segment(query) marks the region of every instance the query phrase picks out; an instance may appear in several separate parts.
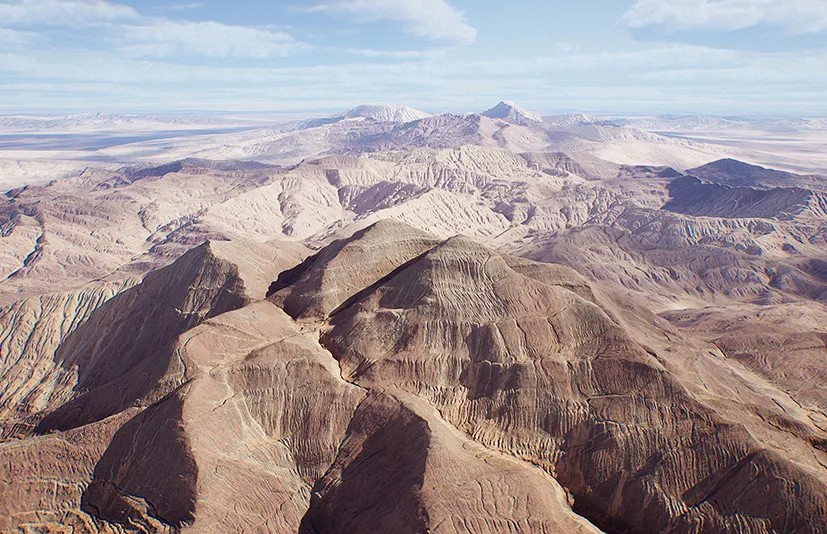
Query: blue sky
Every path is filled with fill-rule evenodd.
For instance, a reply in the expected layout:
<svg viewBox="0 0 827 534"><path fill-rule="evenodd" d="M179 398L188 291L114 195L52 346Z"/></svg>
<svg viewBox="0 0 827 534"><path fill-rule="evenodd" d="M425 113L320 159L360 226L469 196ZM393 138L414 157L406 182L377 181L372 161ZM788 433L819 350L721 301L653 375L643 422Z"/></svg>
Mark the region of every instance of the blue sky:
<svg viewBox="0 0 827 534"><path fill-rule="evenodd" d="M403 103L428 111L479 111L507 98L545 113L580 111L604 114L684 113L817 116L827 115L827 0L248 0L161 1L157 0L0 0L0 113L223 111L326 113L365 103Z"/></svg>

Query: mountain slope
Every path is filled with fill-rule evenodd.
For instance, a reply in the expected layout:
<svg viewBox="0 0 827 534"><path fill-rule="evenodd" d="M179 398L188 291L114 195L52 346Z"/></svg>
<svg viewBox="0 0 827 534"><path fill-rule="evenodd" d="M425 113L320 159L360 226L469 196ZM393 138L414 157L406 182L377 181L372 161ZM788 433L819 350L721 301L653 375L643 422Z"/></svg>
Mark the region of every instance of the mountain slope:
<svg viewBox="0 0 827 534"><path fill-rule="evenodd" d="M417 110L405 105L393 106L369 105L362 105L347 111L335 118L350 119L361 118L373 120L379 122L386 122L405 123L430 117L430 114Z"/></svg>
<svg viewBox="0 0 827 534"><path fill-rule="evenodd" d="M246 245L242 259L236 259L240 244L222 243L198 246L171 265L148 274L143 280L133 277L117 282L94 283L79 290L30 298L0 310L0 334L4 340L1 381L3 393L0 397L0 425L10 433L27 432L37 423L41 431L54 428L68 429L105 418L145 398L157 399L179 384L186 371L176 364L170 346L177 336L207 318L241 306L255 297L263 298L268 281L280 271L300 261L302 257L299 247Z"/></svg>
<svg viewBox="0 0 827 534"><path fill-rule="evenodd" d="M827 216L827 196L801 188L785 188L757 189L749 187L731 187L723 185L704 183L691 175L674 180L668 187L671 197L670 201L664 205L664 209L689 215L713 217L738 218L774 218L787 220L805 216L823 219Z"/></svg>
<svg viewBox="0 0 827 534"><path fill-rule="evenodd" d="M59 434L22 434L0 446L0 470L7 480L21 461L32 466L24 486L2 486L0 529L72 524L79 531L241 531L266 523L275 532L467 531L578 532L684 532L688 531L768 533L827 529L826 433L800 400L778 388L786 379L758 366L728 341L731 356L705 341L694 341L617 289L592 284L570 268L508 256L461 236L442 240L396 222L383 222L332 243L296 267L280 267L267 301L249 302L241 269L215 256L212 245L202 245L99 307L85 328L104 328L97 336L74 332L64 347L95 345L72 353L83 360L78 390L63 395L70 401L51 411L34 433L60 428ZM50 501L48 479L67 480L68 489ZM255 251L236 244L230 254L243 256ZM153 340L134 343L153 331Z"/></svg>
<svg viewBox="0 0 827 534"><path fill-rule="evenodd" d="M707 179L680 170L708 148L586 118L527 124L470 114L435 116L400 124L359 117L292 131L275 128L220 138L221 150L240 151L241 160L182 159L116 167L92 166L72 178L10 191L0 210L0 531L165 532L316 531L573 532L821 532L827 503L827 397L821 384L827 375L827 210L817 178L728 163L706 165ZM676 161L675 167L612 163L593 155L605 149L617 160ZM249 160L287 155L327 154L282 166Z"/></svg>
<svg viewBox="0 0 827 534"><path fill-rule="evenodd" d="M536 112L526 109L511 101L501 101L500 103L482 113L483 116L495 119L502 119L522 125L529 125L533 123L539 123L543 121L542 115Z"/></svg>
<svg viewBox="0 0 827 534"><path fill-rule="evenodd" d="M705 180L728 186L744 186L768 188L775 187L789 187L796 185L808 187L815 186L823 190L824 186L824 178L815 176L804 176L762 167L728 158L708 163L700 167L688 170L687 173Z"/></svg>
<svg viewBox="0 0 827 534"><path fill-rule="evenodd" d="M343 376L366 387L397 387L431 401L449 421L483 444L523 456L553 472L575 497L575 509L610 530L679 531L706 526L716 531L740 521L749 530L759 532L817 518L826 510L824 472L817 462L784 460L778 447L789 440L785 434L776 434L753 415L750 423L761 440L725 418L729 410L739 410L736 403L716 413L686 390L681 382L698 379L678 372L679 364L666 368L657 355L642 348L624 332L624 327L598 306L565 289L521 276L509 268L501 256L460 238L449 240L396 273L332 316L322 340L342 364ZM794 491L768 474L760 480L782 494L786 507L772 507L766 516L766 493L751 485L753 473L781 473L801 481ZM822 432L810 425L794 446L812 456L807 434ZM671 359L696 359L688 347L672 346ZM714 479L715 493L735 499L706 499ZM785 414L765 398L760 409ZM789 504L794 502L809 503L799 510ZM688 437L682 425L695 428ZM650 504L642 508L631 504L642 501ZM668 458L659 452L664 448L671 450Z"/></svg>
<svg viewBox="0 0 827 534"><path fill-rule="evenodd" d="M334 125L346 121L354 122L365 121L383 123L397 123L402 124L431 117L431 115L405 105L361 105L333 116L295 121L279 126L275 130L286 133Z"/></svg>

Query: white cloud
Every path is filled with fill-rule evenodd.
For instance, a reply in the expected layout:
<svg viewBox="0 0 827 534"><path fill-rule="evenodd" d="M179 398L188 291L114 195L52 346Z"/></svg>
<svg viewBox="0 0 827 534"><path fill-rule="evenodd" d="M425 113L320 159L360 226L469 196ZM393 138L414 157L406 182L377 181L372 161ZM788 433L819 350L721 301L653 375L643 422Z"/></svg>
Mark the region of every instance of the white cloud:
<svg viewBox="0 0 827 534"><path fill-rule="evenodd" d="M622 18L628 27L639 28L650 26L663 26L676 30L704 29L711 30L737 30L762 25L772 25L781 27L794 34L816 33L827 29L827 1L823 0L638 0Z"/></svg>
<svg viewBox="0 0 827 534"><path fill-rule="evenodd" d="M388 20L404 24L408 32L419 37L450 42L459 45L472 44L476 39L477 32L468 22L464 14L457 10L444 0L345 0L309 7L308 11L313 12L328 11L349 13L366 21Z"/></svg>
<svg viewBox="0 0 827 534"><path fill-rule="evenodd" d="M149 24L130 26L123 26L119 31L119 38L128 44L122 49L125 53L135 56L165 57L179 55L195 55L213 57L240 57L262 59L285 56L308 45L298 42L287 33L251 27L235 26L214 22L180 22L164 19L160 19Z"/></svg>
<svg viewBox="0 0 827 534"><path fill-rule="evenodd" d="M10 29L0 28L0 49L19 48L31 44L41 37L39 34L31 32L12 30Z"/></svg>
<svg viewBox="0 0 827 534"><path fill-rule="evenodd" d="M581 52L516 60L501 59L470 62L442 58L434 61L362 63L275 67L201 66L124 58L107 53L68 51L52 54L0 53L0 108L13 112L47 106L69 109L181 109L273 109L274 103L281 109L319 110L344 108L361 101L399 101L431 110L451 108L458 110L483 109L510 93L530 106L532 101L549 101L559 98L561 107L581 106L593 101L593 108L616 114L627 108L640 112L692 110L705 113L794 113L808 115L825 113L822 88L827 84L827 51L756 53L735 50L719 54L712 48L683 45L658 46L608 53ZM25 80L25 87L13 80ZM763 95L772 95L771 103Z"/></svg>
<svg viewBox="0 0 827 534"><path fill-rule="evenodd" d="M139 18L138 13L129 6L111 3L103 0L17 0L9 2L0 2L0 25L7 26L23 26L38 25L61 26L84 26Z"/></svg>
<svg viewBox="0 0 827 534"><path fill-rule="evenodd" d="M442 49L412 50L387 50L365 49L355 49L351 48L343 50L348 54L360 56L367 58L371 58L408 59L416 59L437 58L445 56L446 50Z"/></svg>
<svg viewBox="0 0 827 534"><path fill-rule="evenodd" d="M0 29L0 109L16 111L47 106L69 109L126 109L138 107L165 109L273 109L338 109L363 101L400 101L435 111L449 107L457 110L482 109L510 94L530 106L532 101L559 101L561 106L580 106L587 101L602 109L630 106L625 109L681 111L701 97L711 104L703 112L719 109L732 113L753 109L776 112L802 110L807 113L826 113L822 88L827 86L827 50L803 50L762 53L687 45L630 42L600 51L579 42L555 42L543 49L537 47L506 57L478 56L476 61L452 56L450 48L456 41L434 41L430 50L379 50L355 45L328 47L321 40L317 46L320 54L298 62L190 61L188 56L272 58L307 47L276 26L244 27L211 22L187 22L140 15L123 20L86 17L86 23L95 25L87 40L60 46L65 30L47 27ZM412 23L393 18L413 33ZM377 16L361 12L362 21ZM773 95L770 105L760 95ZM344 0L315 0L350 4ZM337 10L338 15L358 12ZM41 35L18 30L41 31ZM342 53L352 56L343 62Z"/></svg>
<svg viewBox="0 0 827 534"><path fill-rule="evenodd" d="M177 4L170 6L170 9L178 11L183 11L202 8L203 4L200 2L190 2L192 3Z"/></svg>
<svg viewBox="0 0 827 534"><path fill-rule="evenodd" d="M128 6L103 0L0 0L0 26L66 26L76 28L99 26L104 28L107 37L117 51L132 57L167 57L177 55L202 56L222 58L237 57L262 59L285 56L296 50L307 47L285 32L263 28L229 25L208 21L200 22L178 21L144 16ZM0 28L0 47L20 46L24 39L31 42L36 34L32 34ZM196 8L201 4L192 3L171 7ZM48 29L37 28L48 33Z"/></svg>
<svg viewBox="0 0 827 534"><path fill-rule="evenodd" d="M594 82L593 73L605 74L596 84L609 77L616 83L630 83L644 75L657 79L657 72L693 72L696 80L702 82L715 73L750 73L741 82L764 81L770 72L773 80L783 79L793 83L827 82L827 52L820 51L765 54L731 51L719 53L712 48L687 45L667 45L634 51L607 53L575 53L568 56L553 56L510 60L502 59L471 62L439 59L433 61L388 63L361 63L276 67L197 66L121 58L106 53L68 52L60 55L0 54L0 71L24 74L30 79L139 84L197 84L203 87L248 87L256 83L271 87L324 87L336 92L348 84L354 84L362 91L370 92L380 85L390 83L410 86L413 82L450 89L460 80L481 86L506 79L520 85L536 79L559 85L563 73L574 84Z"/></svg>

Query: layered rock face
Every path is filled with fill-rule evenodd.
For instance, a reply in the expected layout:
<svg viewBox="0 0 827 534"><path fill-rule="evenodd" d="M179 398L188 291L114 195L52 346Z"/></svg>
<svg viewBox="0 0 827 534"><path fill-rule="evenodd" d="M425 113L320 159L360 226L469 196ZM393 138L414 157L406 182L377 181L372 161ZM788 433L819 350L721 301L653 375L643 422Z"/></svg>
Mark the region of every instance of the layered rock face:
<svg viewBox="0 0 827 534"><path fill-rule="evenodd" d="M335 462L325 476L317 484L300 532L428 532L543 532L556 531L578 533L600 532L587 521L571 512L564 491L551 476L526 462L479 445L448 423L435 408L420 398L397 389L372 389L355 414Z"/></svg>
<svg viewBox="0 0 827 534"><path fill-rule="evenodd" d="M236 266L215 257L209 244L198 248L121 295L138 292L132 305L147 297L162 311L180 299L176 292L153 293L154 281L164 275L168 288L185 288L195 326L165 342L176 326L168 317L147 312L136 336L149 327L166 325L170 334L156 338L157 348L134 360L126 349L134 346L121 330L122 345L100 344L108 358L92 358L94 372L78 373L86 380L76 393L65 393L69 400L46 411L31 437L20 435L0 446L6 478L18 462L33 467L25 472L27 483L4 487L3 529L50 529L72 524L77 532L161 531L356 532L427 530L497 532L596 531L589 521L572 512L568 494L547 471L507 453L485 447L454 427L426 399L399 388L365 387L343 375L338 361L317 339L331 310L353 300L438 244L439 240L397 223L382 223L333 244L292 271L294 298L319 303L298 323L270 301L247 302ZM396 247L383 249L374 245L396 236ZM55 492L49 480L60 479L67 487ZM352 261L361 266L353 272L340 268ZM193 274L213 284L194 283ZM123 375L113 375L114 362Z"/></svg>
<svg viewBox="0 0 827 534"><path fill-rule="evenodd" d="M156 487L157 462L167 462L171 473L194 479L195 464L188 460L185 444L179 425L183 410L180 393L190 382L194 371L186 356L187 341L178 337L211 318L245 306L253 298L249 295L263 296L261 276L270 278L290 262L293 251L289 248L280 261L271 249L266 270L253 269L249 253L243 268L217 256L214 248L226 252L230 245L215 246L208 243L192 250L173 264L152 273L136 285L123 284L103 293L98 287L60 295L4 310L4 321L11 340L19 331L27 334L30 342L21 346L9 343L3 353L15 356L16 361L4 368L3 425L6 443L0 444L0 455L4 456L4 479L11 482L3 487L2 530L31 523L34 529L70 523L82 530L96 523L89 517L110 513L131 524L139 517L154 529L186 521L192 516L181 510L183 486L171 478L168 496L163 484ZM126 505L107 494L105 507L95 504L103 488L121 493L136 483L138 496L128 499L132 508L154 510L142 514L124 512ZM41 304L33 322L28 317L34 304ZM125 458L139 467L121 465ZM108 476L106 483L89 483ZM162 495L159 503L151 495Z"/></svg>
<svg viewBox="0 0 827 534"><path fill-rule="evenodd" d="M827 207L827 196L800 188L774 188L766 190L747 187L731 187L714 183L705 184L696 178L688 176L675 180L670 184L669 189L672 199L663 207L667 210L697 216L736 218L776 218L782 220L794 219L805 215L810 217L823 218Z"/></svg>
<svg viewBox="0 0 827 534"><path fill-rule="evenodd" d="M549 471L574 495L575 509L608 530L651 531L724 530L740 526L754 532L784 531L797 524L824 529L825 483L821 454L809 440L825 434L802 415L790 416L767 397L752 409L742 409L736 401L712 394L706 400L690 393L699 378L680 369L689 361L705 358L691 347L673 343L662 356L646 350L604 309L544 276L530 277L516 272L501 255L459 237L443 243L332 316L321 340L339 360L345 377L367 387L397 387L428 400L457 428L489 447L529 459ZM747 422L751 411L780 419L798 427L795 439L761 420ZM757 376L740 379L720 378L717 388L748 388ZM788 446L806 453L806 457L787 458ZM572 272L566 285L576 285L580 278Z"/></svg>
<svg viewBox="0 0 827 534"><path fill-rule="evenodd" d="M271 286L268 292L271 300L296 319L307 318L323 319L357 293L376 283L384 276L437 245L439 240L428 234L390 220L383 220L357 233L352 237L334 242L293 269L284 272Z"/></svg>
<svg viewBox="0 0 827 534"><path fill-rule="evenodd" d="M264 254L256 245L246 246L238 266L220 258L234 256L236 251L231 243L204 244L180 258L175 264L151 273L143 279L132 277L121 281L92 283L78 290L26 299L0 310L0 331L3 341L3 392L0 396L0 411L5 432L15 432L14 425L30 426L39 420L36 414L50 413L40 430L72 427L106 417L132 403L140 402L155 389L163 376L171 385L180 382L183 371L169 369L165 357L155 358L155 354L168 353L176 336L210 317L241 306L254 297L264 297L265 281L276 274L285 263L298 261L303 256L287 246L282 260L271 245ZM96 408L101 402L112 403L118 398L117 406ZM61 405L60 412L50 411ZM156 397L165 393L151 393Z"/></svg>
<svg viewBox="0 0 827 534"><path fill-rule="evenodd" d="M621 295L594 288L571 268L503 255L462 236L443 241L396 222L381 222L335 242L277 277L268 300L250 302L239 267L215 256L212 245L203 245L102 305L54 352L69 371L34 420L0 447L5 479L23 478L3 487L3 530L53 529L70 524L77 532L119 531L387 532L598 532L817 532L827 528L827 477L823 423L801 403L821 402L818 389L791 396L786 392L796 381L734 348L738 338L718 341L722 350L707 350ZM101 328L92 347L83 328ZM683 319L685 328L706 324Z"/></svg>
<svg viewBox="0 0 827 534"><path fill-rule="evenodd" d="M724 184L705 183L669 168L626 166L558 153L515 154L501 148L465 147L323 158L283 169L253 163L186 161L153 168L88 173L77 179L11 193L0 222L0 532L456 532L827 532L827 404L822 383L827 374L827 268L822 258L827 245L822 192L778 187L783 176L765 173ZM477 129L492 119L444 116L391 127L396 135L419 136L437 120L475 121Z"/></svg>

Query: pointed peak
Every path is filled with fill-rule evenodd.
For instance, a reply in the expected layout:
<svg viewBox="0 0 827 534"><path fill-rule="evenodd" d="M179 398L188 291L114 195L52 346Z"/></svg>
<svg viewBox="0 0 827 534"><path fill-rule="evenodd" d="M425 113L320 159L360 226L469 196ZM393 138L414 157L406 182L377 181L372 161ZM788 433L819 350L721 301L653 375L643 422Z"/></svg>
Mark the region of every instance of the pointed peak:
<svg viewBox="0 0 827 534"><path fill-rule="evenodd" d="M543 119L541 114L524 108L512 101L505 100L481 114L489 118L506 120L523 125L542 122Z"/></svg>

